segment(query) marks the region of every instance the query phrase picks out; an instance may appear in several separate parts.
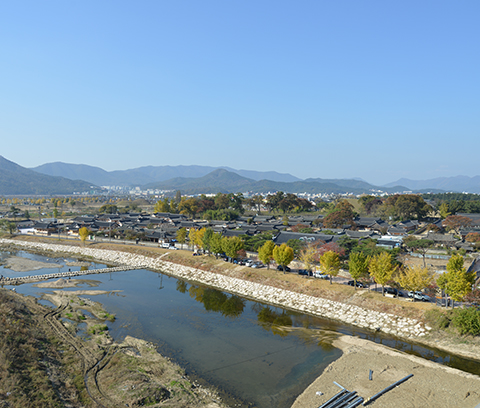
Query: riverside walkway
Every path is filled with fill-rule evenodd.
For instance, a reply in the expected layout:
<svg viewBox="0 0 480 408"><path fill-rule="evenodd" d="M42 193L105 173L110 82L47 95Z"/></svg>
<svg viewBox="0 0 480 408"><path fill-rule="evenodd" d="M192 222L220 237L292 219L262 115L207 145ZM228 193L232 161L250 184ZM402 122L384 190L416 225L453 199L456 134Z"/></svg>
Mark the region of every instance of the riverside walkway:
<svg viewBox="0 0 480 408"><path fill-rule="evenodd" d="M29 283L47 280L51 279L68 278L79 276L95 274L107 273L125 271L133 270L144 269L143 267L125 266L118 266L114 267L98 269L64 272L52 273L50 274L34 275L10 278L8 277L0 277L0 285L17 285L25 283Z"/></svg>

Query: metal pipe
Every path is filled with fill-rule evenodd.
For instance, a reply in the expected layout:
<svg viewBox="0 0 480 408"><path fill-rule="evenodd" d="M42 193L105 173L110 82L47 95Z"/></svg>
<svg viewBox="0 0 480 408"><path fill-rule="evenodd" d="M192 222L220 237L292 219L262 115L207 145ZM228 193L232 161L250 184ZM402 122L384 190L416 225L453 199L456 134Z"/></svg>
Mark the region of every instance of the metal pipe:
<svg viewBox="0 0 480 408"><path fill-rule="evenodd" d="M389 386L365 401L362 406L366 406L379 397L385 393L406 381L410 378L414 376L411 374L407 376Z"/></svg>
<svg viewBox="0 0 480 408"><path fill-rule="evenodd" d="M352 402L345 408L354 408L360 405L364 400L364 398L363 397L359 397Z"/></svg>
<svg viewBox="0 0 480 408"><path fill-rule="evenodd" d="M349 391L337 400L333 402L328 406L325 408L338 408L342 407L344 402L348 400L349 400L350 397L355 396L356 392L355 391L351 392Z"/></svg>
<svg viewBox="0 0 480 408"><path fill-rule="evenodd" d="M347 392L347 390L346 389L342 389L342 390L327 401L318 408L327 408L330 403L336 400L341 396Z"/></svg>
<svg viewBox="0 0 480 408"><path fill-rule="evenodd" d="M347 398L342 402L335 408L347 408L358 396L356 392L355 391L351 393L353 394Z"/></svg>

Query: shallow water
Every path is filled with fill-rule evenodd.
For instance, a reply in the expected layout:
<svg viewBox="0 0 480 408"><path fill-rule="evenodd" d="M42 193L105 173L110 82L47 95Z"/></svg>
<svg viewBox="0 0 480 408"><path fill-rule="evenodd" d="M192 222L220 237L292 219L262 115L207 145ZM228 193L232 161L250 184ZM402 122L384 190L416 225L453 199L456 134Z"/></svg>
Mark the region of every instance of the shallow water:
<svg viewBox="0 0 480 408"><path fill-rule="evenodd" d="M472 372L480 373L480 364L435 350L404 342L397 339L335 322L250 301L237 296L147 270L136 270L88 276L100 282L96 289L108 291L117 290L122 292L95 296L91 298L104 304L106 309L117 316L116 322L106 322L114 339L120 342L127 334L157 343L160 352L172 358L185 368L188 375L218 387L224 399L231 403L262 408L278 408L289 407L293 401L314 379L318 377L326 366L340 356L341 352L331 346L332 340L341 333L366 338L414 354ZM38 296L51 290L44 288L37 288L29 284L16 287L18 292ZM15 276L16 272L2 270L4 276ZM35 255L36 259L45 262L45 257ZM47 273L44 269L27 274ZM83 286L67 290L88 289ZM27 253L17 253L18 257ZM98 264L94 268L104 267Z"/></svg>

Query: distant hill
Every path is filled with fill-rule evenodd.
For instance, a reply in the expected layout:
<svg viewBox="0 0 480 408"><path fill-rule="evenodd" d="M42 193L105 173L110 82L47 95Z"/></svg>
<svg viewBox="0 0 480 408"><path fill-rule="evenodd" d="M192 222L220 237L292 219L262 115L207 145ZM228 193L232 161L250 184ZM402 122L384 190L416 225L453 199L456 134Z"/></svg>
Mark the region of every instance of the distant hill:
<svg viewBox="0 0 480 408"><path fill-rule="evenodd" d="M272 181L291 182L301 180L289 174L280 173L272 171L267 172L263 172L247 170L237 170L226 167L199 166L195 165L185 166L146 166L127 170L107 171L97 167L80 164L71 164L59 162L55 162L42 165L31 169L40 173L52 176L60 176L72 179L81 179L97 185L139 186L151 183L159 182L181 177L186 178L197 178L202 177L220 168L224 169L250 179L257 180L267 179Z"/></svg>
<svg viewBox="0 0 480 408"><path fill-rule="evenodd" d="M413 190L441 190L451 192L457 192L480 193L480 176L471 177L465 176L457 176L453 177L443 177L426 180L412 180L404 178L392 183L387 184L386 187L397 184L403 185Z"/></svg>
<svg viewBox="0 0 480 408"><path fill-rule="evenodd" d="M0 195L51 195L72 194L75 192L82 192L91 190L91 183L79 180L72 180L62 177L55 177L38 173L34 171L21 166L0 156Z"/></svg>
<svg viewBox="0 0 480 408"><path fill-rule="evenodd" d="M362 181L356 180L335 180L309 179L304 181L286 182L280 182L268 180L253 180L228 171L224 169L218 169L200 178L175 178L162 182L148 184L142 187L146 189L179 190L187 194L211 193L228 193L247 192L258 193L280 191L288 193L334 193L338 194L347 193L353 193L358 194L369 193L373 190L379 188ZM404 191L405 187L397 187L391 192Z"/></svg>

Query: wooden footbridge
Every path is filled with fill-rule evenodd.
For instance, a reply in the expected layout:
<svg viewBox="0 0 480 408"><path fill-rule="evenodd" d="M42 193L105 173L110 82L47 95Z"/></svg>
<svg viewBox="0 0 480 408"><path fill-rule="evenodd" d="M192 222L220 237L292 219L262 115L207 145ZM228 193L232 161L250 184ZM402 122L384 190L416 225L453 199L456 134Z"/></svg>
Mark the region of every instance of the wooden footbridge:
<svg viewBox="0 0 480 408"><path fill-rule="evenodd" d="M48 280L51 279L69 278L79 276L117 272L124 271L134 270L145 269L144 267L122 266L118 266L114 267L110 267L99 269L86 270L63 272L53 273L49 274L35 275L16 277L11 278L2 276L0 278L0 285L17 285L26 283L30 283Z"/></svg>

